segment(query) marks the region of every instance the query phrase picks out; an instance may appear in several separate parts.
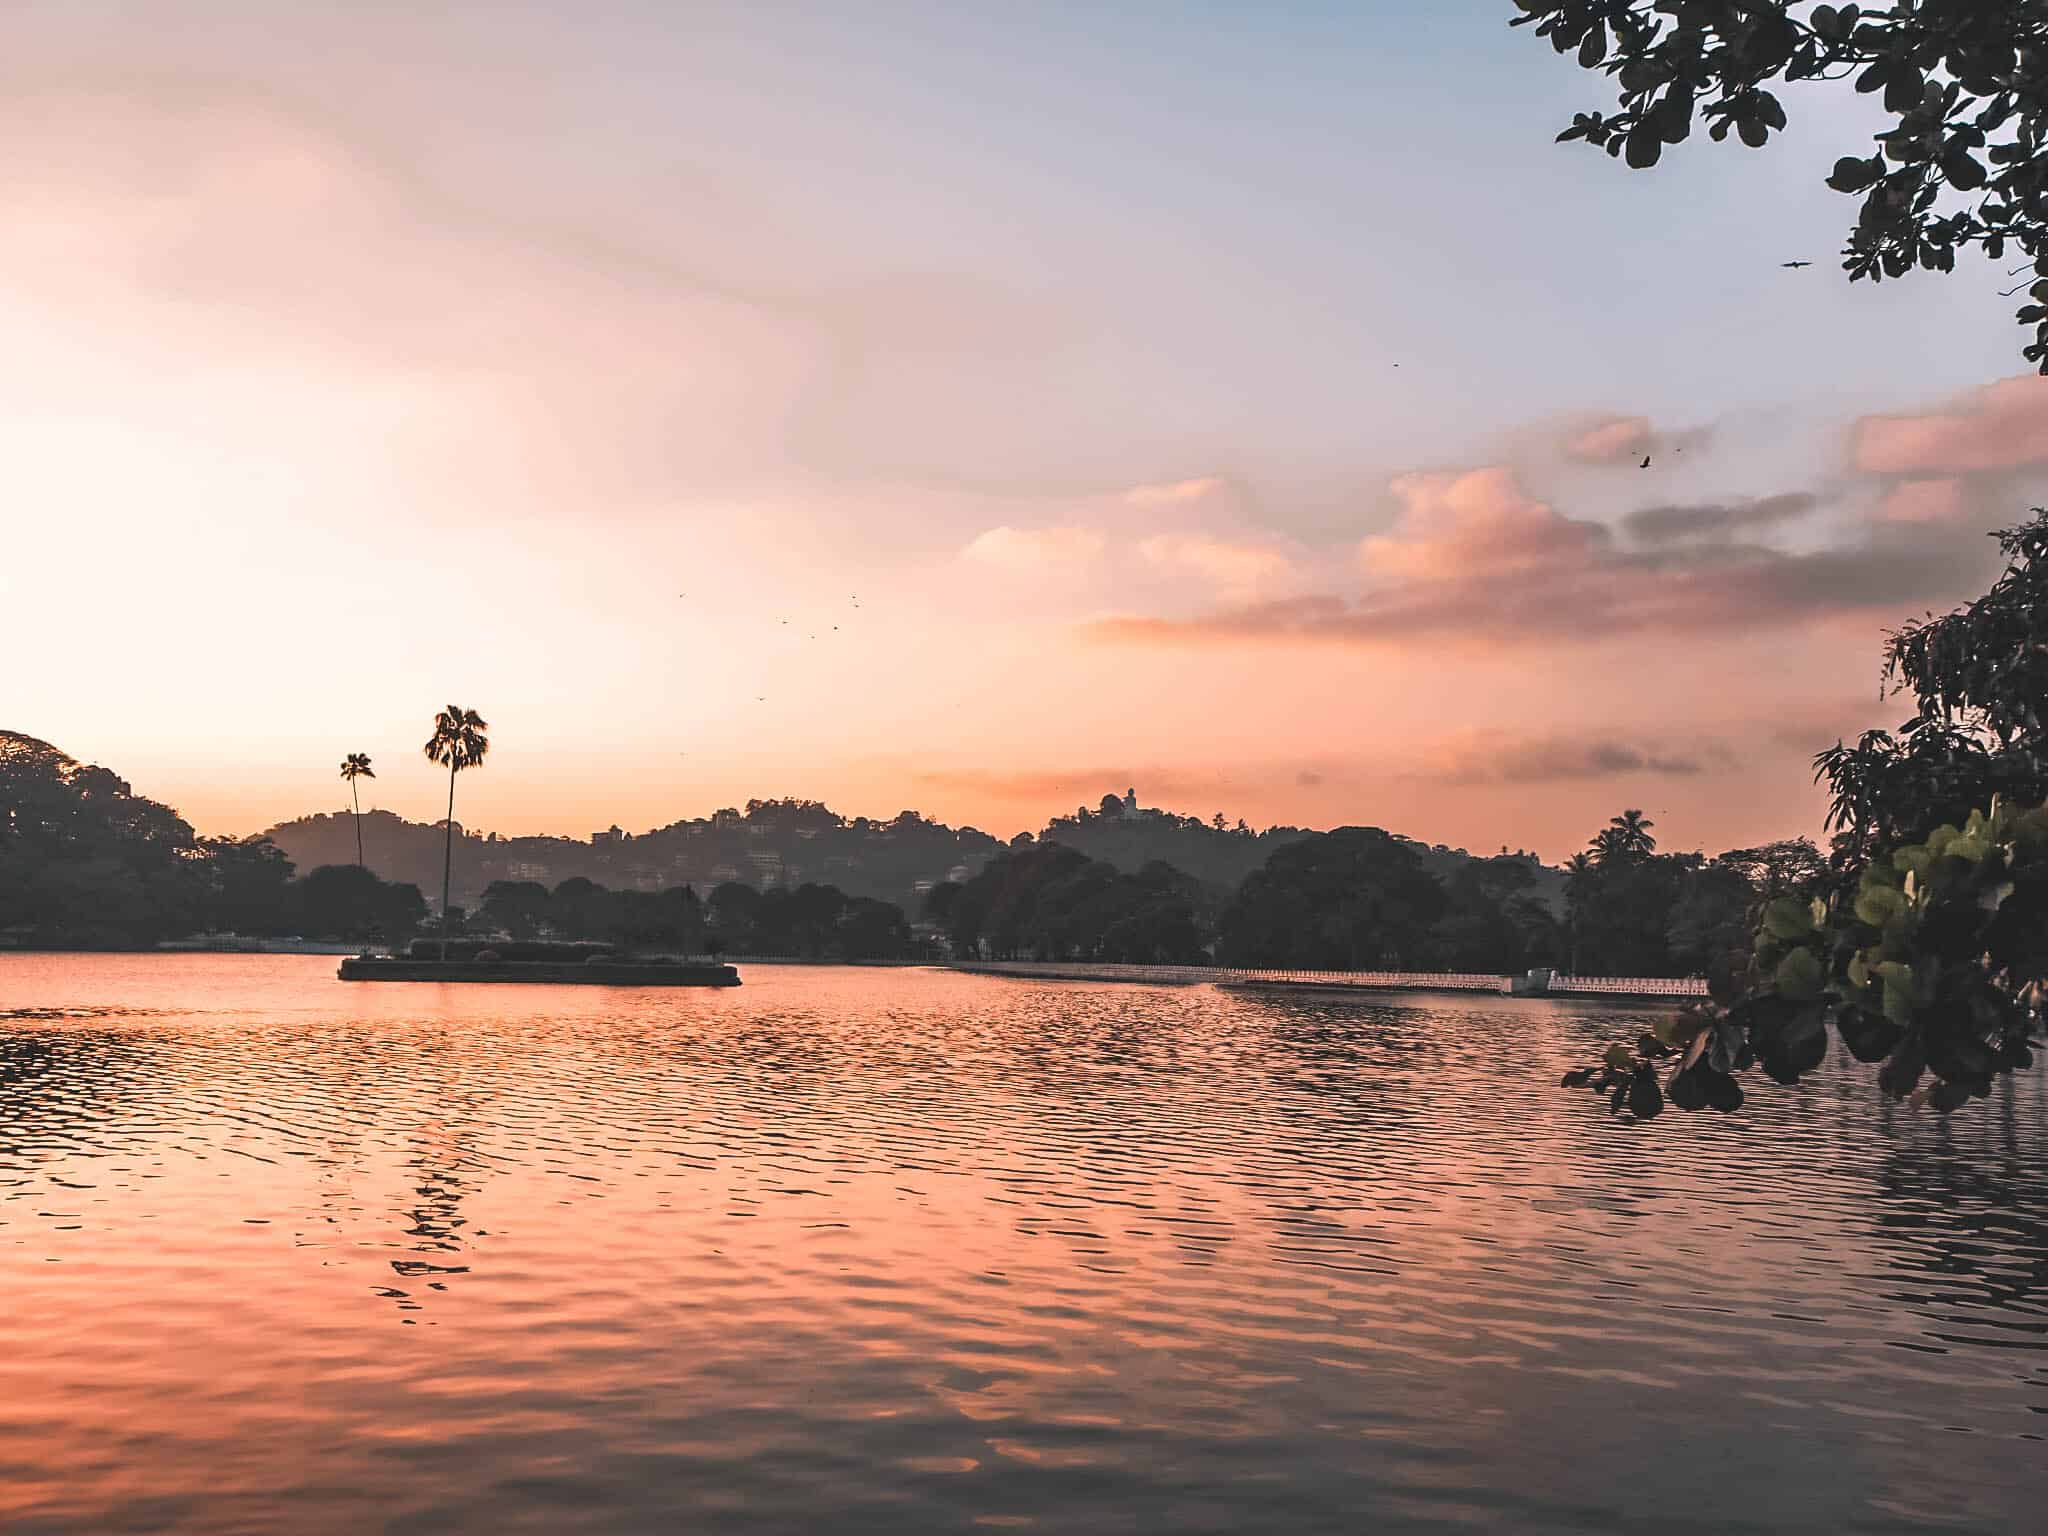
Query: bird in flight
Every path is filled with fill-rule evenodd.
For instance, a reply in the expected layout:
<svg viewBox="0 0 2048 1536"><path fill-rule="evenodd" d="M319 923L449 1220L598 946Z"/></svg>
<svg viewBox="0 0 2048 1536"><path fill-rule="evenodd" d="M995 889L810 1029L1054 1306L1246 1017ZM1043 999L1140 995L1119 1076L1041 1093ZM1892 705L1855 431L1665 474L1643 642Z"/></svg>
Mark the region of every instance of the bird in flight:
<svg viewBox="0 0 2048 1536"><path fill-rule="evenodd" d="M1807 267L1813 264L1810 261L1798 260L1781 263L1782 268L1795 269Z"/></svg>
<svg viewBox="0 0 2048 1536"><path fill-rule="evenodd" d="M1639 464L1639 468L1646 469L1651 466L1651 456L1645 455Z"/></svg>

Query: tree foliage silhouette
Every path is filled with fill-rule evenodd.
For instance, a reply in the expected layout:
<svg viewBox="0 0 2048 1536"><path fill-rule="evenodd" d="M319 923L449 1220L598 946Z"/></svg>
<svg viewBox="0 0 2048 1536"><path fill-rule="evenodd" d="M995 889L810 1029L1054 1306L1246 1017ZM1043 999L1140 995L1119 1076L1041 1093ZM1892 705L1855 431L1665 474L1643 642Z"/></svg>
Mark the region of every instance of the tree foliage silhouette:
<svg viewBox="0 0 2048 1536"><path fill-rule="evenodd" d="M1715 975L1716 1005L1665 1021L1632 1045L1614 1044L1599 1064L1566 1074L1566 1084L1605 1091L1612 1107L1646 1119L1664 1107L1736 1109L1744 1099L1737 1076L1753 1064L1778 1083L1793 1083L1824 1060L1831 1031L1858 1061L1880 1063L1879 1084L1893 1098L1918 1097L1944 1111L1988 1094L2000 1075L2031 1064L2042 1026L2048 977L2048 655L2048 512L2037 511L2030 522L1997 534L2008 568L1986 594L1951 614L1906 625L1888 639L1885 675L1918 709L1896 735L1879 731L1819 754L1816 767L1833 791L1834 855L1818 895L1780 894L1762 904L1749 950Z"/></svg>
<svg viewBox="0 0 2048 1536"><path fill-rule="evenodd" d="M340 777L350 785L357 846L357 865L362 866L364 862L358 780L363 777L375 777L370 758L366 753L348 753L343 760L340 769Z"/></svg>
<svg viewBox="0 0 2048 1536"><path fill-rule="evenodd" d="M489 748L488 725L475 710L451 704L437 714L433 733L422 747L426 758L449 769L450 783L444 854L444 877L440 927L442 958L446 959L446 944L451 916L452 847L455 822L453 814L456 775L483 762Z"/></svg>
<svg viewBox="0 0 2048 1536"><path fill-rule="evenodd" d="M2037 331L2024 356L2048 374L2048 121L2048 8L2038 0L1896 0L1889 4L1811 4L1804 0L1515 0L1521 12L1510 25L1531 26L1557 50L1615 81L1619 111L1578 113L1558 138L1592 143L1637 169L1652 167L1700 122L1717 143L1732 134L1757 149L1788 122L1776 87L1851 80L1856 91L1880 97L1889 122L1868 151L1838 159L1826 185L1862 200L1841 254L1851 280L1897 278L1915 269L1952 272L1957 252L1974 244L1995 260L2017 252L2030 262L2033 280L2017 318Z"/></svg>

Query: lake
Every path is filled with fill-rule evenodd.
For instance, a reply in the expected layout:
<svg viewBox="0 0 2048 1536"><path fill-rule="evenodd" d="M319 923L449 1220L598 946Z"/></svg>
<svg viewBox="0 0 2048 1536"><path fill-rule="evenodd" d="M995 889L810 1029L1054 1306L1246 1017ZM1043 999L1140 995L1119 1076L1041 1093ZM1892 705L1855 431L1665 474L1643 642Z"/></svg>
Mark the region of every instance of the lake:
<svg viewBox="0 0 2048 1536"><path fill-rule="evenodd" d="M1015 980L924 970L748 966L732 992L339 984L331 958L288 956L0 954L0 1530L34 1532L1136 1532L2037 1530L2048 1456L2048 1093L2038 1070L1948 1119L1880 1103L1869 1070L1835 1062L1798 1090L1757 1083L1748 1110L1623 1127L1556 1074L1651 1015L1621 1006L1488 997L1331 998Z"/></svg>

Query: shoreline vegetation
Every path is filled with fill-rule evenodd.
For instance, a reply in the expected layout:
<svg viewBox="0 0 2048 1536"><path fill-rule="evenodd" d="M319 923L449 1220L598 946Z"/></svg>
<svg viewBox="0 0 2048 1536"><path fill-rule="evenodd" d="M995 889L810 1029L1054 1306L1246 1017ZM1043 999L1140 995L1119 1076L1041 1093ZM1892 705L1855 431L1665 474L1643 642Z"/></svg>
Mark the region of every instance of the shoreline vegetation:
<svg viewBox="0 0 2048 1536"><path fill-rule="evenodd" d="M445 936L419 881L388 878L375 867L386 844L422 837L431 849L405 848L397 867L426 850L452 895L446 936L600 941L622 954L916 963L953 959L1525 976L1530 972L1657 978L1696 976L1746 936L1746 916L1758 902L1809 889L1824 865L1804 839L1708 856L1658 853L1652 821L1627 810L1562 868L1520 851L1481 856L1367 827L1265 829L1139 807L1134 790L1002 843L970 827L954 829L907 811L890 822L841 817L817 801L762 800L636 837L613 829L582 844L563 839L506 840L349 809L245 838L207 837L104 767L83 765L34 737L0 730L0 950L282 949L316 953ZM576 872L558 880L542 856L612 875L615 885ZM300 849L341 856L301 870ZM368 759L353 753L352 799ZM371 865L343 862L363 847Z"/></svg>

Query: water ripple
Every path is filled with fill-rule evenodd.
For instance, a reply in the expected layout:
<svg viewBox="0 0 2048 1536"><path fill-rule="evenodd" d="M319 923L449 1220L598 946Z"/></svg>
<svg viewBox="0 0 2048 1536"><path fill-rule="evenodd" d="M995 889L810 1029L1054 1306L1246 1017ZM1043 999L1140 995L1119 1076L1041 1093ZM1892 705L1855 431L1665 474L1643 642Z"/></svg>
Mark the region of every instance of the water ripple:
<svg viewBox="0 0 2048 1536"><path fill-rule="evenodd" d="M326 959L272 956L57 957L0 955L0 1526L11 1532L866 1530L1221 1531L2023 1529L2033 1515L2048 1408L2048 1099L2036 1074L1948 1121L1883 1105L1860 1070L1829 1070L1732 1118L1678 1117L1632 1131L1551 1086L1560 1067L1645 1016L1619 1006L1476 997L1402 1001L1018 982L920 971L753 967L734 993L341 986Z"/></svg>

